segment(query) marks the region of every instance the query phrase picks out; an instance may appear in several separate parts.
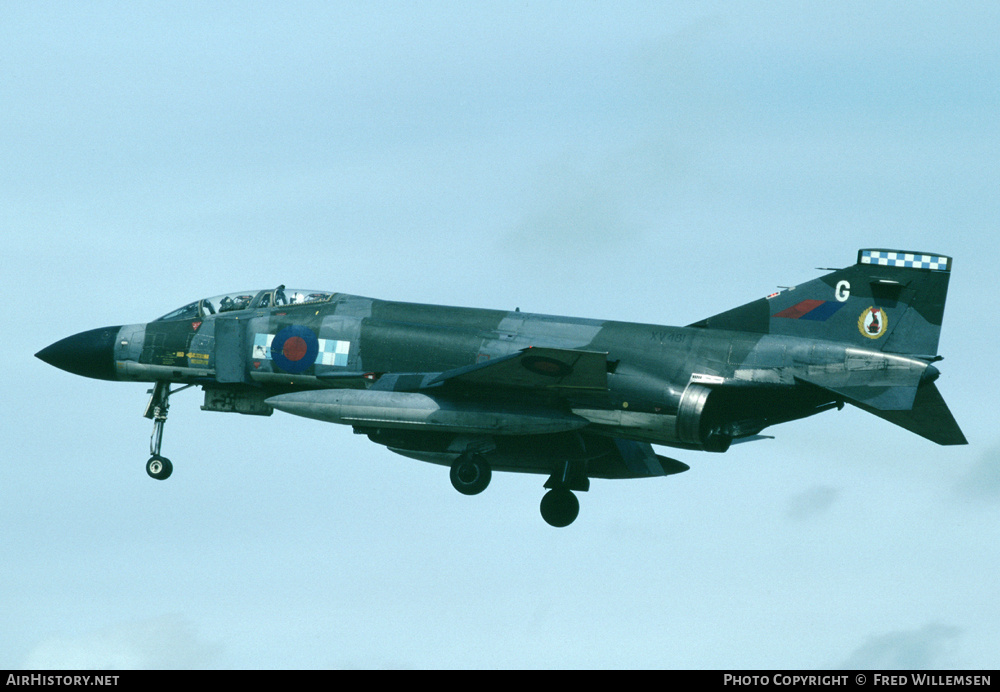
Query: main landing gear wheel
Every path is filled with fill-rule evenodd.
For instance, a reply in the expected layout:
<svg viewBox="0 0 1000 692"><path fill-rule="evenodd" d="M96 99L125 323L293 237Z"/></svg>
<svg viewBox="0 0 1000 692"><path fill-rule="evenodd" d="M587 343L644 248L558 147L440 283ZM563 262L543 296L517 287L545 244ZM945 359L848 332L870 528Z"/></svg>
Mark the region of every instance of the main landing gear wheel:
<svg viewBox="0 0 1000 692"><path fill-rule="evenodd" d="M553 527L565 527L572 523L577 517L579 513L579 501L570 490L563 488L549 490L543 497L540 508L543 519Z"/></svg>
<svg viewBox="0 0 1000 692"><path fill-rule="evenodd" d="M146 470L148 475L153 478L159 480L165 480L172 474L172 464L169 459L154 454L146 463Z"/></svg>
<svg viewBox="0 0 1000 692"><path fill-rule="evenodd" d="M481 493L489 485L491 478L491 468L489 462L480 454L463 454L451 465L450 477L453 487L461 493L467 495L473 495Z"/></svg>

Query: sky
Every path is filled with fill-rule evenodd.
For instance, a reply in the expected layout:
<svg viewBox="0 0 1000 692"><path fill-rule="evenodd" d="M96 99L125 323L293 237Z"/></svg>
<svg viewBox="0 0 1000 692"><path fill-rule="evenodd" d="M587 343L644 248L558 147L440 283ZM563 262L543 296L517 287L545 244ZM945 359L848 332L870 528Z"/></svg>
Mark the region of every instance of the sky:
<svg viewBox="0 0 1000 692"><path fill-rule="evenodd" d="M1000 213L1000 9L995 2L563 2L212 3L0 3L0 275L6 328L17 330L0 382L0 668L997 668L1000 645L1000 480L995 283ZM774 439L735 446L723 455L656 448L692 466L678 477L593 482L571 527L552 529L538 515L545 477L498 473L485 493L469 498L452 490L446 469L397 456L342 427L275 413L270 419L200 411L200 389L174 395L162 445L175 470L166 483L148 478L147 385L87 380L50 367L32 354L67 335L102 326L146 322L201 297L282 284L391 299L683 326L853 262L864 246L924 251L954 256L937 384L971 444L944 448L851 407L770 429Z"/></svg>

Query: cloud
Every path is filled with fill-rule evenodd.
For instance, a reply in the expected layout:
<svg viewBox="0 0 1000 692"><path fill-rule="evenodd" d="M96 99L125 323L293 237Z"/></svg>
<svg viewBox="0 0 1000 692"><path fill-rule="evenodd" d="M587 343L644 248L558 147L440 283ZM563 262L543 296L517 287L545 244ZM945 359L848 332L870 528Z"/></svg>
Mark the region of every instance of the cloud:
<svg viewBox="0 0 1000 692"><path fill-rule="evenodd" d="M790 520L803 521L816 517L826 512L835 502L840 492L838 489L828 486L815 486L793 496L789 499L786 515Z"/></svg>
<svg viewBox="0 0 1000 692"><path fill-rule="evenodd" d="M77 670L196 669L209 667L220 651L221 647L199 641L192 625L181 616L169 615L152 619L119 624L101 630L70 638L57 637L41 642L29 653L23 667L38 670Z"/></svg>
<svg viewBox="0 0 1000 692"><path fill-rule="evenodd" d="M893 632L869 638L867 642L855 650L838 668L847 669L908 669L912 670L954 668L947 651L949 642L960 637L962 629L933 622L917 630Z"/></svg>
<svg viewBox="0 0 1000 692"><path fill-rule="evenodd" d="M994 447L983 454L955 484L954 491L960 498L964 499L990 503L1000 503L1000 447Z"/></svg>

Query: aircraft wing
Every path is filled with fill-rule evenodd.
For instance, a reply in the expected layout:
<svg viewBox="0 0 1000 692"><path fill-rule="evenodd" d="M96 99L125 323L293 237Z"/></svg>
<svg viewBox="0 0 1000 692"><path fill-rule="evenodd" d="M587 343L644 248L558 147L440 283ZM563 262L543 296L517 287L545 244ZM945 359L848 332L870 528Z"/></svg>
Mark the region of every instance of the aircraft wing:
<svg viewBox="0 0 1000 692"><path fill-rule="evenodd" d="M546 396L535 402L526 402L523 397L509 398L495 395L500 391L565 394L572 392L603 391L607 390L607 353L543 347L533 347L486 362L439 373L385 373L368 389L343 388L286 393L268 398L266 402L277 409L296 415L365 428L500 435L530 435L559 433L584 428L589 420L550 405ZM481 394L477 397L466 398L470 390Z"/></svg>
<svg viewBox="0 0 1000 692"><path fill-rule="evenodd" d="M460 385L472 387L494 387L554 390L603 391L607 389L608 353L545 347L530 347L513 354L473 365L444 372L424 384L424 389L441 385Z"/></svg>

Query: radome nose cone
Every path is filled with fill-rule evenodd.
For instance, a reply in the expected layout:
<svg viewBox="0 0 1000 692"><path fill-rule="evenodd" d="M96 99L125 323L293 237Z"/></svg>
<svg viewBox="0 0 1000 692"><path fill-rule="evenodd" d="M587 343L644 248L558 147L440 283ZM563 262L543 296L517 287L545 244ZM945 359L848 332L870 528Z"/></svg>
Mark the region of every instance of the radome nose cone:
<svg viewBox="0 0 1000 692"><path fill-rule="evenodd" d="M75 374L98 379L117 380L114 363L114 347L121 326L111 326L79 333L56 342L35 354L40 359L51 365Z"/></svg>

